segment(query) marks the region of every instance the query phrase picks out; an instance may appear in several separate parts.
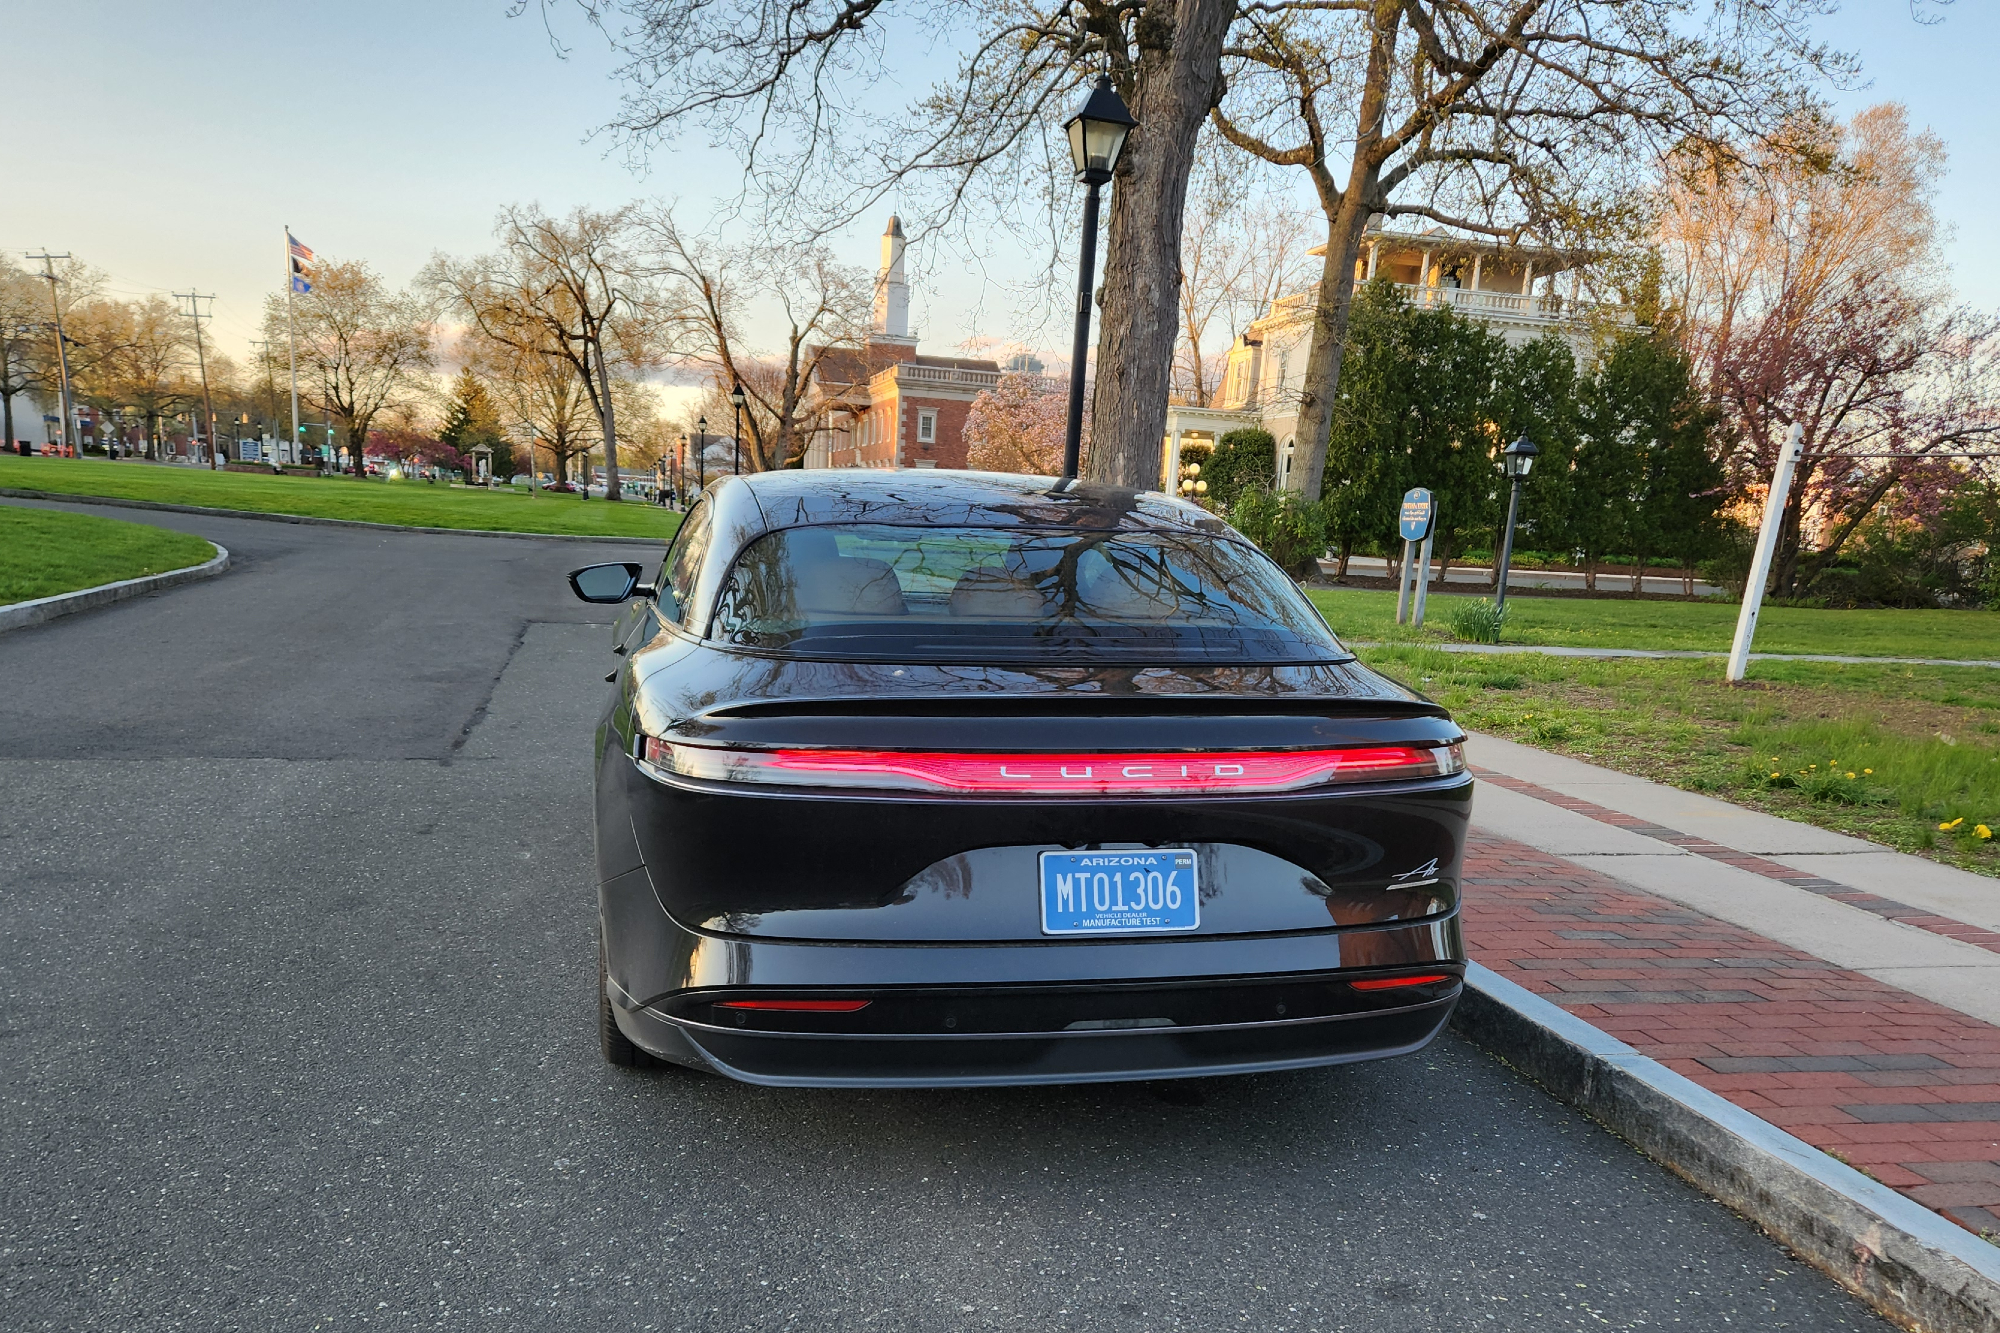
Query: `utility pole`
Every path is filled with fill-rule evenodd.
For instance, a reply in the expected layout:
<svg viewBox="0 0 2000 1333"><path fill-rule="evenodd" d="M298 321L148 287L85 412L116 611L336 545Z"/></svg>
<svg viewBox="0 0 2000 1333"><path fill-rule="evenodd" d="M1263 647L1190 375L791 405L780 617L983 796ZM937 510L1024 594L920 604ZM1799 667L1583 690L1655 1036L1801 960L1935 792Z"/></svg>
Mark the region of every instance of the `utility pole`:
<svg viewBox="0 0 2000 1333"><path fill-rule="evenodd" d="M276 427L279 423L276 406L274 373L271 364L269 340L250 340L251 345L260 349L266 367L267 385L267 399L273 439L275 445ZM283 460L299 446L294 438L289 449L280 448L279 459Z"/></svg>
<svg viewBox="0 0 2000 1333"><path fill-rule="evenodd" d="M53 260L72 258L69 253L54 255L46 253L25 255L29 260L40 259L44 265L44 278L51 283L51 296L59 358L61 408L63 416L62 444L67 448L71 446L73 408L71 387L66 348L67 341L62 328L60 302L57 293L59 280L53 270Z"/></svg>
<svg viewBox="0 0 2000 1333"><path fill-rule="evenodd" d="M194 322L203 395L205 419L210 453L211 471L220 470L220 446L216 436L216 430L205 366L205 349L201 331L201 322L213 316L200 313L200 301L210 301L212 310L213 294L203 296L193 292L173 294L177 300L186 299L191 305L187 312Z"/></svg>
<svg viewBox="0 0 2000 1333"><path fill-rule="evenodd" d="M296 358L296 332L294 308L294 293L297 287L292 249L294 241L286 223L286 298L290 383L290 413L291 427L290 442L295 449L302 447L300 436ZM322 459L322 472L326 469L326 459Z"/></svg>

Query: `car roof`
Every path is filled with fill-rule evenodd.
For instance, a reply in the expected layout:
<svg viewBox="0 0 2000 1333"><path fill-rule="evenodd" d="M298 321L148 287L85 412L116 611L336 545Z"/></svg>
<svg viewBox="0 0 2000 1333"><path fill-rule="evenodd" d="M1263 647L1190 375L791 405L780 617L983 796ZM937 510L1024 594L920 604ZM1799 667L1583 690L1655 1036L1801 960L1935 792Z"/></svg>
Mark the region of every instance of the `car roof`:
<svg viewBox="0 0 2000 1333"><path fill-rule="evenodd" d="M1157 492L1093 482L1062 482L1050 477L940 469L853 469L779 470L742 477L723 491L740 489L724 507L732 508L752 498L764 531L804 525L865 522L904 525L973 527L1002 526L1221 533L1228 529L1220 519L1197 506Z"/></svg>

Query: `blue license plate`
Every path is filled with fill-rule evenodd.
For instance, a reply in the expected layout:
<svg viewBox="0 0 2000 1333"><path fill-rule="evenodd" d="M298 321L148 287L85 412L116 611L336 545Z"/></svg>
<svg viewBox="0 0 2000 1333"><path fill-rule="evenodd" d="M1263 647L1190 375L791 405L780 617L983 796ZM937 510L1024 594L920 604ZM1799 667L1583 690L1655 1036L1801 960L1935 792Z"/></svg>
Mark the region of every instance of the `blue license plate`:
<svg viewBox="0 0 2000 1333"><path fill-rule="evenodd" d="M1045 852L1040 855L1040 882L1044 934L1151 933L1196 930L1199 923L1199 900L1195 853L1185 849L1075 852Z"/></svg>

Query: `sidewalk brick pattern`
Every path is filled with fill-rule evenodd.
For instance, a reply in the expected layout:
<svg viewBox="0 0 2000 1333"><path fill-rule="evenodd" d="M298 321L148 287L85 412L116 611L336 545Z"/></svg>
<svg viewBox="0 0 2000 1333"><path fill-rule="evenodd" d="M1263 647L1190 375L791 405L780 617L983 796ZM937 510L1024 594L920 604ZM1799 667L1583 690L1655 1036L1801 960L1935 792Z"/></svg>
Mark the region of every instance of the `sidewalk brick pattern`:
<svg viewBox="0 0 2000 1333"><path fill-rule="evenodd" d="M1877 916L2000 953L2000 933L1941 916L1836 881L1797 870L1751 853L1743 852L1523 780L1475 767L1473 771L1479 780L1519 792L1601 822L1665 842L1689 852L1844 903Z"/></svg>
<svg viewBox="0 0 2000 1333"><path fill-rule="evenodd" d="M1464 922L1473 958L1795 1136L1854 1165L1970 1230L2000 1240L2000 1029L1524 845L1475 831L1468 840Z"/></svg>

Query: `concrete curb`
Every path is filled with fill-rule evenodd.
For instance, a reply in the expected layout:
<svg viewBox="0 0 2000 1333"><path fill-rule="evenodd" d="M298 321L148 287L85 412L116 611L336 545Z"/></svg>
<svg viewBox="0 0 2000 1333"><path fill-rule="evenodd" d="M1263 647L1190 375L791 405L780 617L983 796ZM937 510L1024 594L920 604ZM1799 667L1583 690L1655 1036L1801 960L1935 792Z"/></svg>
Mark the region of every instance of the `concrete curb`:
<svg viewBox="0 0 2000 1333"><path fill-rule="evenodd" d="M1894 1322L1935 1333L2000 1333L2000 1251L1906 1197L1800 1141L1487 968L1472 963L1452 1025L1695 1186L1744 1216Z"/></svg>
<svg viewBox="0 0 2000 1333"><path fill-rule="evenodd" d="M29 626L218 575L230 568L229 551L218 543L211 543L218 554L203 564L0 607L0 633Z"/></svg>
<svg viewBox="0 0 2000 1333"><path fill-rule="evenodd" d="M346 527L385 531L546 541L589 542L607 542L627 544L663 543L668 539L642 536L608 536L581 534L540 534L490 530L404 525L146 501L116 497L67 494L20 488L0 487L0 497L5 497L108 506L307 525Z"/></svg>

